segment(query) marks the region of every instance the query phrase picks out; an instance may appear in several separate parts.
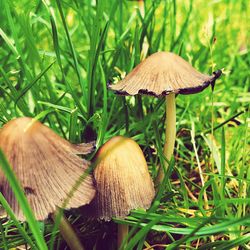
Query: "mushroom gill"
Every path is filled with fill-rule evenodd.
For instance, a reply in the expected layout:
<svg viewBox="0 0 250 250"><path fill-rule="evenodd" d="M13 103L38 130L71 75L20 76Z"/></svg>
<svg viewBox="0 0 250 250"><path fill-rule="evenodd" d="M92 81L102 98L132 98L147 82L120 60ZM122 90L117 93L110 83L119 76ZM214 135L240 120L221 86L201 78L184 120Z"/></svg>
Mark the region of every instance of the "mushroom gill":
<svg viewBox="0 0 250 250"><path fill-rule="evenodd" d="M81 158L78 154L86 154L92 151L93 143L74 145L59 136L46 126L31 118L24 117L12 120L3 126L0 130L0 148L4 153L20 183L37 220L43 220L47 218L49 214L55 212L57 206L67 209L74 208L87 204L93 199L95 192L91 176L83 173L89 168L89 162ZM0 181L1 191L13 210L17 218L22 221L25 220L24 216L12 191L10 186L3 173L0 168ZM72 191L72 196L68 196ZM63 203L68 199L66 204Z"/></svg>
<svg viewBox="0 0 250 250"><path fill-rule="evenodd" d="M170 93L190 94L199 92L206 88L208 85L213 84L216 79L220 76L221 72L219 71L211 76L200 73L181 57L171 52L157 52L147 58L139 64L121 81L114 85L109 85L109 89L115 90L119 94L129 95L144 94L154 95L158 97L167 95Z"/></svg>
<svg viewBox="0 0 250 250"><path fill-rule="evenodd" d="M137 143L131 139L120 136L116 136L104 144L99 150L96 156L96 166L94 172L94 177L96 182L97 194L94 200L94 203L96 207L97 217L100 219L109 220L113 217L118 217L122 218L128 215L132 209L141 208L148 209L150 206L155 194L153 182L148 171L147 163L141 150Z"/></svg>

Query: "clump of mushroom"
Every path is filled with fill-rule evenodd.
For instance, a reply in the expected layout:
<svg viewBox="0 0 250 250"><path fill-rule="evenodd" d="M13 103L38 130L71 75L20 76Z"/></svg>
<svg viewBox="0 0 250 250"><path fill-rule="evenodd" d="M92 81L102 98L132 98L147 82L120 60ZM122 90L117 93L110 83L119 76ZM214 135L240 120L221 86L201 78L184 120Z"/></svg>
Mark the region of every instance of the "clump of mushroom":
<svg viewBox="0 0 250 250"><path fill-rule="evenodd" d="M210 85L214 86L216 80L221 74L220 70L214 72L212 76L200 73L187 62L179 56L169 52L157 52L150 56L138 65L121 81L114 85L110 85L109 88L113 90L118 94L125 95L132 95L143 94L152 95L158 97L166 96L166 118L165 127L166 127L164 148L163 152L167 162L170 160L173 154L176 132L176 127L175 94L192 94L200 92L208 86ZM168 165L166 164L160 168L156 182L158 184L163 180L165 171Z"/></svg>
<svg viewBox="0 0 250 250"><path fill-rule="evenodd" d="M132 209L141 208L148 209L150 206L155 194L153 182L150 176L145 158L138 144L131 139L120 136L116 136L111 139L100 148L96 155L95 162L96 166L94 172L94 177L96 184L97 193L94 199L94 204L97 218L107 220L111 220L112 217L123 218L129 214ZM118 246L120 246L122 241L127 233L128 229L127 225L118 225Z"/></svg>

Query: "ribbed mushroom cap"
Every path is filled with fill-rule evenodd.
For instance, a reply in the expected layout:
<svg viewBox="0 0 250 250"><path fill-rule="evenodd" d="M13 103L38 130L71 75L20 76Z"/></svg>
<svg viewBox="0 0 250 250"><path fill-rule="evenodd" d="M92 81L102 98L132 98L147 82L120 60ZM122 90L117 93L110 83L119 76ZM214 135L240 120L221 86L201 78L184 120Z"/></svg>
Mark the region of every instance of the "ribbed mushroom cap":
<svg viewBox="0 0 250 250"><path fill-rule="evenodd" d="M136 142L131 139L120 136L116 136L103 145L96 155L96 167L94 171L94 176L96 183L97 194L94 200L94 204L96 207L97 217L100 219L109 220L113 217L122 218L129 214L131 209L142 208L146 209L149 208L155 194L153 183L149 173L146 161L140 148Z"/></svg>
<svg viewBox="0 0 250 250"><path fill-rule="evenodd" d="M41 123L30 118L25 117L12 120L3 126L0 132L0 148L4 153L13 168L14 173L18 178L37 220L43 220L47 218L50 213L54 212L57 206L61 207L70 192L89 165L87 161L81 158L76 154L86 154L92 151L94 144L87 144L73 145L59 136L50 129ZM95 192L91 176L88 175L76 189L66 205L65 209L75 208L87 204L93 199ZM13 210L19 220L26 220L10 187L0 168L0 185L1 191Z"/></svg>
<svg viewBox="0 0 250 250"><path fill-rule="evenodd" d="M135 95L140 93L144 94L153 95L158 97L170 94L171 93L190 94L199 92L206 88L209 84L214 84L215 80L221 75L221 71L219 70L213 74L213 76L206 75L199 72L195 69L187 62L179 56L173 53L167 52L158 52L153 54L139 64L121 81L114 85L109 85L109 89L115 90L117 94L128 95Z"/></svg>

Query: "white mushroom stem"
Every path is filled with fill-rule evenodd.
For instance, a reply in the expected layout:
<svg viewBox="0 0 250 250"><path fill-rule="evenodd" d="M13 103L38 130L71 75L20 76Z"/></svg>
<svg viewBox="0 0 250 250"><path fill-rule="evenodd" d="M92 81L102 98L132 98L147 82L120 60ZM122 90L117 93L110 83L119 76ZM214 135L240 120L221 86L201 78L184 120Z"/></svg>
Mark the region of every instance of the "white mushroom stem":
<svg viewBox="0 0 250 250"><path fill-rule="evenodd" d="M122 224L118 224L118 236L117 243L118 249L122 250L126 248L126 242L123 246L125 247L121 248L123 241L127 236L129 231L128 225Z"/></svg>
<svg viewBox="0 0 250 250"><path fill-rule="evenodd" d="M166 96L166 110L165 131L165 142L163 152L166 159L165 161L164 159L164 164L159 170L158 175L156 179L156 186L160 186L159 185L163 180L167 169L169 164L167 163L170 161L173 154L175 141L176 135L176 110L175 97L175 93L170 93L170 94Z"/></svg>

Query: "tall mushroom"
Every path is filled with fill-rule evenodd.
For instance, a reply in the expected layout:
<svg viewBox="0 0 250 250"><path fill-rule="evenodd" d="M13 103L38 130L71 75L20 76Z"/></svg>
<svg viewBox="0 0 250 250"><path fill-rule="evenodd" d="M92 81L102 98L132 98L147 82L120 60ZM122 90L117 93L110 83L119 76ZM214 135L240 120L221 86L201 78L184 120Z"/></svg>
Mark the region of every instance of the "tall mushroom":
<svg viewBox="0 0 250 250"><path fill-rule="evenodd" d="M87 161L78 156L78 154L86 154L92 151L93 144L86 144L74 145L60 137L50 129L39 122L29 118L25 117L12 120L3 126L0 132L0 148L4 153L21 185L23 189L30 206L32 209L37 220L43 220L47 218L49 214L54 213L57 207L61 207L66 209L75 208L87 204L93 199L95 192L91 176L88 173L81 182L79 177L83 176L89 165ZM1 191L13 210L17 218L21 221L26 220L8 182L0 168L0 185Z"/></svg>
<svg viewBox="0 0 250 250"><path fill-rule="evenodd" d="M210 85L214 86L215 81L221 74L220 70L214 72L212 76L206 75L199 72L195 69L187 62L179 56L173 53L167 52L158 52L153 54L139 64L121 81L114 85L109 85L109 89L116 91L117 94L126 95L132 95L141 94L152 95L158 97L166 96L166 104L165 137L164 150L163 150L165 158L169 161L173 154L176 132L176 124L175 95L178 94L192 94L200 92L208 86ZM166 166L162 166L158 173L156 184L159 184L164 178L164 167L166 170Z"/></svg>
<svg viewBox="0 0 250 250"><path fill-rule="evenodd" d="M120 136L116 136L104 144L99 150L96 155L94 177L96 184L97 193L94 201L96 216L100 219L106 220L111 220L112 217L123 218L129 214L132 209L141 208L148 209L150 206L155 194L152 180L148 171L147 163L141 150L137 143L131 139ZM125 225L118 225L118 248L121 244L128 231L128 227Z"/></svg>

